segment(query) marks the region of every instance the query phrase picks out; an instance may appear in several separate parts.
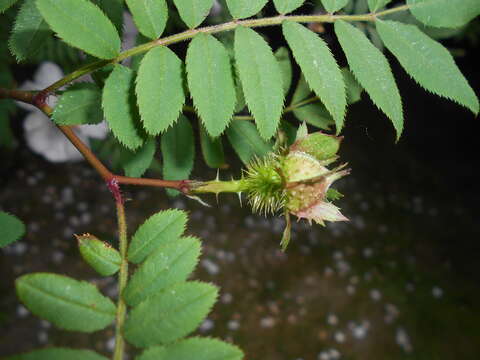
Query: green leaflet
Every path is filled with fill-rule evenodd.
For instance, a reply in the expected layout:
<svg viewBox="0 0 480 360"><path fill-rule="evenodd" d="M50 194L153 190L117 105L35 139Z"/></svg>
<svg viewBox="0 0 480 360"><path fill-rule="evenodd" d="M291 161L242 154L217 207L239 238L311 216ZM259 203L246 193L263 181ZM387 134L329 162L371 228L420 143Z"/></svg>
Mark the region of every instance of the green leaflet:
<svg viewBox="0 0 480 360"><path fill-rule="evenodd" d="M248 121L234 121L226 131L229 140L233 148L243 163L248 164L254 155L255 156L262 157L272 150L272 143L261 138L257 130L253 124Z"/></svg>
<svg viewBox="0 0 480 360"><path fill-rule="evenodd" d="M368 5L371 12L375 12L380 9L384 7L393 0L368 0Z"/></svg>
<svg viewBox="0 0 480 360"><path fill-rule="evenodd" d="M160 346L152 347L144 351L136 360L192 360L192 354L195 354L195 360L242 360L244 356L241 350L234 345L212 338L207 338L193 337L162 347Z"/></svg>
<svg viewBox="0 0 480 360"><path fill-rule="evenodd" d="M221 136L213 139L209 136L205 129L200 124L200 141L202 153L205 162L209 167L214 168L221 168L225 163L225 159L222 141Z"/></svg>
<svg viewBox="0 0 480 360"><path fill-rule="evenodd" d="M161 148L163 160L163 171L164 179L169 180L179 180L188 179L189 176L193 168L195 152L194 139L193 130L188 119L182 115L177 123L165 133L161 136ZM179 191L167 189L167 193L171 196L177 195Z"/></svg>
<svg viewBox="0 0 480 360"><path fill-rule="evenodd" d="M160 247L143 262L131 278L123 294L126 303L131 306L135 306L146 299L167 288L176 283L185 281L194 269L197 264L201 249L201 245L198 239L191 237L185 237L170 242L165 245Z"/></svg>
<svg viewBox="0 0 480 360"><path fill-rule="evenodd" d="M35 0L26 0L22 5L15 19L15 23L12 30L8 43L9 48L12 54L16 57L17 61L22 61L32 56L41 49L51 32L47 24L38 10L36 4Z"/></svg>
<svg viewBox="0 0 480 360"><path fill-rule="evenodd" d="M103 120L103 113L101 105L101 91L94 83L76 83L71 86L62 94L57 103L52 114L52 118L56 124L63 125L97 124Z"/></svg>
<svg viewBox="0 0 480 360"><path fill-rule="evenodd" d="M363 91L363 89L357 81L351 72L348 68L349 67L345 67L341 69L344 79L346 87L347 98L347 102L348 104L352 104L357 102L361 100L361 95Z"/></svg>
<svg viewBox="0 0 480 360"><path fill-rule="evenodd" d="M333 13L341 9L346 6L346 4L350 1L348 0L321 0L322 3L325 8L329 13Z"/></svg>
<svg viewBox="0 0 480 360"><path fill-rule="evenodd" d="M1 231L0 238L0 248L4 247L20 239L24 235L25 231L25 226L22 221L17 218L17 217L2 211L0 211L0 227Z"/></svg>
<svg viewBox="0 0 480 360"><path fill-rule="evenodd" d="M15 283L18 297L32 313L55 324L57 327L72 331L91 332L103 329L114 320L116 309L112 301L101 294L95 286L86 282L73 279L65 276L45 273L35 273L19 277Z"/></svg>
<svg viewBox="0 0 480 360"><path fill-rule="evenodd" d="M386 58L367 38L362 32L353 26L341 20L335 22L335 32L344 51L351 70L360 83L369 95L372 100L391 120L396 130L398 141L403 129L403 113L400 95L390 67Z"/></svg>
<svg viewBox="0 0 480 360"><path fill-rule="evenodd" d="M326 43L316 34L299 24L293 22L287 21L283 23L283 32L296 60L305 76L306 81L318 96L334 118L338 134L342 129L347 105L344 79L342 74Z"/></svg>
<svg viewBox="0 0 480 360"><path fill-rule="evenodd" d="M410 12L421 22L428 26L437 27L456 28L464 25L480 14L480 1L476 0L407 0L407 3L410 7Z"/></svg>
<svg viewBox="0 0 480 360"><path fill-rule="evenodd" d="M233 18L238 19L246 18L254 15L261 11L262 9L269 0L226 0L229 11L233 17Z"/></svg>
<svg viewBox="0 0 480 360"><path fill-rule="evenodd" d="M5 11L18 1L19 0L0 0L0 13L3 13Z"/></svg>
<svg viewBox="0 0 480 360"><path fill-rule="evenodd" d="M213 285L199 282L182 282L171 287L147 299L134 308L130 313L124 328L124 333L127 340L134 345L138 347L148 347L153 345L166 344L174 341L191 333L200 323L208 313L215 301L218 294L217 288Z"/></svg>
<svg viewBox="0 0 480 360"><path fill-rule="evenodd" d="M78 241L79 250L84 260L101 275L106 276L112 275L119 270L121 263L121 257L118 251L108 244L102 241L90 234L84 234L76 237Z"/></svg>
<svg viewBox="0 0 480 360"><path fill-rule="evenodd" d="M433 40L413 25L408 25L393 21L383 21L377 20L376 25L377 29L382 39L386 46L395 56L406 71L409 74L424 88L438 95L451 99L468 108L477 115L479 111L479 101L474 92L456 65L454 60L449 51L439 43Z"/></svg>
<svg viewBox="0 0 480 360"><path fill-rule="evenodd" d="M162 211L153 215L142 224L137 230L131 240L128 250L128 260L136 264L142 262L147 256L161 246L177 240L181 236L184 231L187 220L187 216L185 212L175 209Z"/></svg>
<svg viewBox="0 0 480 360"><path fill-rule="evenodd" d="M126 176L133 177L141 177L150 166L153 160L156 149L156 141L154 137L148 137L144 144L138 149L134 152L124 148L123 147L120 156L120 161L121 165L124 170Z"/></svg>
<svg viewBox="0 0 480 360"><path fill-rule="evenodd" d="M103 0L92 0L105 14L111 20L113 24L116 28L118 33L121 34L123 33L123 15L124 7L123 0L111 0L107 1Z"/></svg>
<svg viewBox="0 0 480 360"><path fill-rule="evenodd" d="M289 13L293 11L302 5L305 1L306 0L273 0L276 9L280 14L284 14Z"/></svg>
<svg viewBox="0 0 480 360"><path fill-rule="evenodd" d="M148 52L141 61L136 82L136 86L137 100L143 125L147 132L152 135L156 135L167 130L178 118L185 101L185 94L183 86L182 69L182 62L171 50L166 47L156 47Z"/></svg>
<svg viewBox="0 0 480 360"><path fill-rule="evenodd" d="M94 352L89 350L85 350L65 348L47 348L45 349L35 350L28 353L16 355L8 358L5 360L67 360L106 360L108 359Z"/></svg>
<svg viewBox="0 0 480 360"><path fill-rule="evenodd" d="M213 0L173 0L178 11L182 19L189 28L194 28L201 24L208 15L211 8L213 4Z"/></svg>
<svg viewBox="0 0 480 360"><path fill-rule="evenodd" d="M282 78L280 67L269 46L261 36L253 30L240 26L235 31L235 38L234 45L235 57L242 86L247 104L255 119L256 124L261 136L265 139L271 138L275 133L279 123L284 101Z"/></svg>
<svg viewBox="0 0 480 360"><path fill-rule="evenodd" d="M135 23L139 31L145 36L151 39L156 39L162 34L165 28L168 17L168 8L165 0L125 0L132 14Z"/></svg>
<svg viewBox="0 0 480 360"><path fill-rule="evenodd" d="M187 78L189 87L193 102L204 125L208 133L213 137L217 137L225 130L233 115L236 100L236 96L229 56L222 44L211 35L200 33L193 38L188 48L186 59Z"/></svg>
<svg viewBox="0 0 480 360"><path fill-rule="evenodd" d="M142 145L144 141L140 129L138 111L135 104L133 88L134 82L134 72L130 69L121 65L115 65L114 69L106 80L102 97L102 105L107 122L114 135L123 145L132 150L134 150Z"/></svg>
<svg viewBox="0 0 480 360"><path fill-rule="evenodd" d="M51 28L66 42L75 47L79 48L87 53L102 59L110 59L115 57L119 54L121 42L118 34L113 24L96 5L86 0L64 0L60 1L52 0L37 0L36 3L39 10L42 15Z"/></svg>
<svg viewBox="0 0 480 360"><path fill-rule="evenodd" d="M287 94L290 88L292 80L292 66L290 58L288 49L285 47L280 47L275 51L274 55L278 62L281 71L283 88L285 96Z"/></svg>

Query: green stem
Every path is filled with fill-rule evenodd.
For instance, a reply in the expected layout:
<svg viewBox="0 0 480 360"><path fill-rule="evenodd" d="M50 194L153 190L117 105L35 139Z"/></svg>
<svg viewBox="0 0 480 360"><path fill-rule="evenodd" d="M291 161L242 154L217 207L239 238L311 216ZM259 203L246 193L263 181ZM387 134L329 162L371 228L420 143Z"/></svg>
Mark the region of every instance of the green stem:
<svg viewBox="0 0 480 360"><path fill-rule="evenodd" d="M149 42L127 50L121 53L115 58L108 60L100 60L86 65L67 75L63 78L41 91L44 93L50 93L78 78L97 70L109 64L114 64L134 55L144 53L157 46L166 46L191 39L198 33L202 33L213 34L233 30L239 26L243 26L252 28L278 25L287 20L302 23L331 23L338 20L351 21L375 21L377 17L383 16L408 9L410 5L404 5L376 13L358 15L334 15L330 14L322 15L295 15L287 16L283 15L267 18L240 20L235 20L226 23L195 29L187 30L183 32Z"/></svg>
<svg viewBox="0 0 480 360"><path fill-rule="evenodd" d="M124 207L122 199L116 199L116 204L119 238L119 248L122 261L119 272L119 284L118 286L119 290L115 329L115 345L113 357L113 360L123 360L125 343L122 332L126 316L126 305L123 299L122 294L127 284L128 276L127 244L127 230Z"/></svg>

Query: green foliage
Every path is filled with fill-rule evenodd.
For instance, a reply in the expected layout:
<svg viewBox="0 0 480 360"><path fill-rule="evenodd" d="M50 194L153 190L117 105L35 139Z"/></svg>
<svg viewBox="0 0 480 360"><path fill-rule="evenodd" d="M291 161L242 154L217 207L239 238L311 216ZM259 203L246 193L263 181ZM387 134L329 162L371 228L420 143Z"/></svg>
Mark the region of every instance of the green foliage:
<svg viewBox="0 0 480 360"><path fill-rule="evenodd" d="M0 0L0 13L3 13L5 11L17 2L19 0Z"/></svg>
<svg viewBox="0 0 480 360"><path fill-rule="evenodd" d="M200 253L201 244L198 239L191 237L176 239L170 239L168 243L163 245L151 254L147 258L141 265L131 278L128 285L123 294L125 300L130 306L135 306L149 297L179 282L185 281L197 264Z"/></svg>
<svg viewBox="0 0 480 360"><path fill-rule="evenodd" d="M192 354L195 354L195 360L239 360L243 359L243 354L241 350L235 346L216 339L195 337L193 338L185 339L170 345L152 347L144 351L142 355L137 358L137 360L192 360Z"/></svg>
<svg viewBox="0 0 480 360"><path fill-rule="evenodd" d="M162 34L165 28L168 16L168 8L165 0L125 0L132 14L135 23L141 34L151 39L156 39Z"/></svg>
<svg viewBox="0 0 480 360"><path fill-rule="evenodd" d="M213 4L213 0L172 0L175 4L182 19L189 28L194 28L201 24L208 15L211 8Z"/></svg>
<svg viewBox="0 0 480 360"><path fill-rule="evenodd" d="M38 9L48 24L63 40L71 45L80 49L93 56L104 59L108 59L116 57L120 51L120 39L115 27L112 23L98 7L89 1L85 0L64 0L60 1L50 0L37 0L36 2Z"/></svg>
<svg viewBox="0 0 480 360"><path fill-rule="evenodd" d="M182 68L182 62L171 50L165 47L158 47L149 51L141 61L136 82L136 90L139 109L144 128L150 135L156 135L166 130L175 123L179 116L185 101L185 95L183 87Z"/></svg>
<svg viewBox="0 0 480 360"><path fill-rule="evenodd" d="M204 128L200 125L200 141L202 153L205 162L209 167L214 168L218 168L222 167L225 163L225 159L222 141L221 136L214 139L210 137Z"/></svg>
<svg viewBox="0 0 480 360"><path fill-rule="evenodd" d="M203 34L198 34L193 39L188 48L186 60L187 77L189 88L194 104L203 123L208 133L213 137L217 137L224 131L231 119L233 114L236 100L236 96L229 56L223 45L211 35Z"/></svg>
<svg viewBox="0 0 480 360"><path fill-rule="evenodd" d="M154 137L148 137L142 146L135 151L131 151L127 149L123 148L120 155L120 161L121 165L124 170L126 176L135 177L141 177L150 166L154 158L155 153L156 149L156 141Z"/></svg>
<svg viewBox="0 0 480 360"><path fill-rule="evenodd" d="M359 83L357 81L351 72L347 67L341 69L346 87L347 98L347 102L348 104L352 104L357 102L361 100L361 95L363 91L363 89Z"/></svg>
<svg viewBox="0 0 480 360"><path fill-rule="evenodd" d="M302 5L305 1L306 0L273 0L276 10L281 14L285 14L293 11Z"/></svg>
<svg viewBox="0 0 480 360"><path fill-rule="evenodd" d="M106 360L108 359L92 351L88 350L83 350L64 348L45 348L47 349L35 350L28 353L16 355L17 356L8 357L7 360L63 360L67 359L72 360Z"/></svg>
<svg viewBox="0 0 480 360"><path fill-rule="evenodd" d="M106 276L113 275L119 270L121 263L121 257L118 251L108 244L102 241L90 234L84 234L76 237L78 241L79 250L84 260L101 275Z"/></svg>
<svg viewBox="0 0 480 360"><path fill-rule="evenodd" d="M390 67L386 58L367 38L360 30L349 24L341 20L335 22L335 31L347 58L348 63L352 72L369 95L372 100L391 120L395 128L398 140L402 132L403 128L403 113L400 95Z"/></svg>
<svg viewBox="0 0 480 360"><path fill-rule="evenodd" d="M101 91L97 86L91 83L76 83L68 88L68 90L62 94L57 103L52 114L52 118L56 124L63 125L97 124L103 120L103 113L101 105Z"/></svg>
<svg viewBox="0 0 480 360"><path fill-rule="evenodd" d="M350 0L321 0L325 8L329 13L333 13L341 9L346 6L349 1Z"/></svg>
<svg viewBox="0 0 480 360"><path fill-rule="evenodd" d="M226 133L231 144L238 156L244 164L248 164L254 156L262 157L272 150L272 143L263 139L262 138L253 124L247 121L236 121L231 124Z"/></svg>
<svg viewBox="0 0 480 360"><path fill-rule="evenodd" d="M260 12L265 5L269 0L226 0L227 5L230 12L232 16L236 19L240 19L250 17Z"/></svg>
<svg viewBox="0 0 480 360"><path fill-rule="evenodd" d="M269 139L274 135L278 127L283 106L284 99L282 77L279 65L269 46L261 36L253 30L240 26L235 31L235 41L234 45L235 57L243 90L247 104L255 119L256 124L260 134L264 139Z"/></svg>
<svg viewBox="0 0 480 360"><path fill-rule="evenodd" d="M216 287L210 284L198 282L182 282L160 292L144 301L137 306L133 308L125 324L124 331L126 339L135 346L140 347L148 347L154 345L167 344L177 340L191 333L200 323L209 312L217 297L218 291Z"/></svg>
<svg viewBox="0 0 480 360"><path fill-rule="evenodd" d="M124 0L107 0L109 1L101 0L93 0L93 3L97 5L107 16L111 21L117 30L119 34L123 34L123 19L124 3L123 5Z"/></svg>
<svg viewBox="0 0 480 360"><path fill-rule="evenodd" d="M386 46L397 58L403 67L422 87L438 95L451 99L468 108L477 115L479 111L479 103L475 93L456 65L454 60L449 51L439 43L433 40L413 25L408 25L393 21L383 21L377 20L376 26L382 40Z"/></svg>
<svg viewBox="0 0 480 360"><path fill-rule="evenodd" d="M476 0L407 0L411 13L421 22L428 26L437 27L456 28L464 25L480 14L480 1Z"/></svg>
<svg viewBox="0 0 480 360"><path fill-rule="evenodd" d="M161 136L161 149L163 157L163 177L167 180L180 180L188 178L193 168L195 153L193 129L188 119L182 115L176 124ZM177 195L179 191L167 189L167 193L172 196Z"/></svg>
<svg viewBox="0 0 480 360"><path fill-rule="evenodd" d="M384 7L393 0L368 0L368 4L370 11L375 12L380 9Z"/></svg>
<svg viewBox="0 0 480 360"><path fill-rule="evenodd" d="M277 61L279 65L282 77L282 82L285 96L289 90L291 85L293 72L292 71L292 65L288 49L285 47L281 47L276 50L274 54Z"/></svg>
<svg viewBox="0 0 480 360"><path fill-rule="evenodd" d="M4 247L20 239L25 233L25 226L21 220L14 216L5 212L0 211L0 228L2 231L0 237L0 248Z"/></svg>
<svg viewBox="0 0 480 360"><path fill-rule="evenodd" d="M125 146L131 150L135 150L143 144L144 139L139 128L139 116L135 103L133 85L134 87L134 72L130 69L121 65L115 65L114 69L106 80L102 97L102 105L107 122L115 137Z"/></svg>
<svg viewBox="0 0 480 360"><path fill-rule="evenodd" d="M283 32L297 62L298 62L307 82L317 95L332 115L335 120L338 134L343 126L347 103L346 98L345 85L342 74L327 45L319 36L298 23L288 21L283 23Z"/></svg>
<svg viewBox="0 0 480 360"><path fill-rule="evenodd" d="M23 61L32 56L42 48L46 40L49 36L51 32L47 24L38 10L36 4L36 0L26 0L22 5L15 20L15 23L10 36L8 43L9 48L12 54L16 57L17 61Z"/></svg>
<svg viewBox="0 0 480 360"><path fill-rule="evenodd" d="M114 320L116 308L112 301L101 294L96 287L86 282L74 280L68 277L54 274L40 273L34 273L21 276L15 282L18 297L32 313L55 324L57 327L72 331L91 332L103 329L107 326Z"/></svg>
<svg viewBox="0 0 480 360"><path fill-rule="evenodd" d="M184 232L187 218L186 214L182 211L172 209L155 214L145 221L137 230L131 240L128 250L128 260L137 264L143 261L151 253L152 253L161 246L169 243L180 237L183 232Z"/></svg>

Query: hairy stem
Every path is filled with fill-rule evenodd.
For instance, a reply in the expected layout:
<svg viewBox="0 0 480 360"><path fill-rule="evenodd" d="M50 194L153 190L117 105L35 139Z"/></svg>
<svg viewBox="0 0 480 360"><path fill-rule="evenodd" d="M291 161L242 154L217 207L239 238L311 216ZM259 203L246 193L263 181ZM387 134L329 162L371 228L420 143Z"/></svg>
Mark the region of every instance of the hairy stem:
<svg viewBox="0 0 480 360"><path fill-rule="evenodd" d="M278 25L287 20L302 23L331 23L338 20L351 21L375 21L377 17L383 16L408 9L410 5L404 5L380 12L360 15L334 15L330 14L320 15L293 15L289 16L281 15L267 18L240 20L235 20L226 23L189 30L163 38L157 39L147 43L129 49L121 53L115 58L108 60L100 60L86 65L78 69L44 89L41 93L50 93L78 78L101 68L109 64L114 64L134 55L144 53L157 46L166 46L191 39L198 33L202 33L213 34L233 30L239 26L252 27L261 27Z"/></svg>

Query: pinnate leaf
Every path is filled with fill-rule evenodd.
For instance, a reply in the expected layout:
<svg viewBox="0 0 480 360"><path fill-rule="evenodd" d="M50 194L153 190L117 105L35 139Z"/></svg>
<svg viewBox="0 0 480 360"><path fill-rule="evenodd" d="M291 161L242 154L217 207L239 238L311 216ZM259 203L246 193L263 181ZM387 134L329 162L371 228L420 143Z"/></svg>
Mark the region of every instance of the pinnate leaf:
<svg viewBox="0 0 480 360"><path fill-rule="evenodd" d="M127 149L122 148L120 156L120 161L121 165L125 172L125 175L131 177L141 177L150 166L153 160L156 149L156 141L154 137L149 137L142 146L135 151L131 151Z"/></svg>
<svg viewBox="0 0 480 360"><path fill-rule="evenodd" d="M208 338L193 337L191 338L185 339L170 345L152 347L144 351L136 360L191 360L193 354L195 354L195 360L242 360L244 356L241 350L237 347L233 345L216 339Z"/></svg>
<svg viewBox="0 0 480 360"><path fill-rule="evenodd" d="M230 61L227 51L221 43L211 35L200 33L194 37L188 48L186 60L187 78L189 87L193 102L204 125L208 133L213 137L217 137L225 130L233 115L236 100L236 96Z"/></svg>
<svg viewBox="0 0 480 360"><path fill-rule="evenodd" d="M210 10L213 5L213 0L173 0L177 8L181 18L189 28L194 28L201 24L208 15Z"/></svg>
<svg viewBox="0 0 480 360"><path fill-rule="evenodd" d="M186 237L172 241L165 245L160 247L145 260L131 278L123 294L125 300L130 306L135 306L147 298L172 285L179 282L185 281L197 264L201 249L200 241L192 237Z"/></svg>
<svg viewBox="0 0 480 360"><path fill-rule="evenodd" d="M183 88L182 67L182 62L171 50L166 47L156 47L148 52L142 60L140 65L136 82L136 90L139 109L143 125L148 133L152 135L156 135L168 129L178 118L185 101L185 93Z"/></svg>
<svg viewBox="0 0 480 360"><path fill-rule="evenodd" d="M80 252L84 260L101 275L106 276L112 275L119 270L121 263L121 257L118 251L108 244L102 241L90 234L85 234L76 236Z"/></svg>
<svg viewBox="0 0 480 360"><path fill-rule="evenodd" d="M85 350L65 348L44 348L46 349L35 350L28 353L16 355L11 357L8 357L7 360L67 360L107 360L107 358L89 350Z"/></svg>
<svg viewBox="0 0 480 360"><path fill-rule="evenodd" d="M76 83L69 87L67 91L62 94L55 107L52 118L56 124L63 125L97 124L103 120L103 113L101 105L101 91L94 83Z"/></svg>
<svg viewBox="0 0 480 360"><path fill-rule="evenodd" d="M368 0L368 5L371 12L375 12L380 9L382 8L392 1L393 0Z"/></svg>
<svg viewBox="0 0 480 360"><path fill-rule="evenodd" d="M293 11L302 5L305 1L306 0L273 0L276 10L281 14L285 14Z"/></svg>
<svg viewBox="0 0 480 360"><path fill-rule="evenodd" d="M0 227L1 231L0 236L0 248L4 247L20 239L24 235L25 231L25 226L22 221L20 221L17 217L2 211L0 211Z"/></svg>
<svg viewBox="0 0 480 360"><path fill-rule="evenodd" d="M335 22L335 32L344 51L349 65L352 72L369 95L372 100L391 120L396 130L397 140L400 136L403 129L403 113L401 100L399 92L389 64L385 57L367 38L361 31L352 25L341 20Z"/></svg>
<svg viewBox="0 0 480 360"><path fill-rule="evenodd" d="M323 5L328 12L331 13L335 12L341 9L346 6L346 4L350 1L348 0L321 0Z"/></svg>
<svg viewBox="0 0 480 360"><path fill-rule="evenodd" d="M268 0L226 0L227 5L230 13L236 19L240 19L250 17L258 13L264 7Z"/></svg>
<svg viewBox="0 0 480 360"><path fill-rule="evenodd" d="M148 346L170 343L191 333L201 322L210 310L216 299L218 294L217 288L213 285L199 282L182 282L154 295L141 303L131 311L124 327L124 333L127 340L134 345L138 347L150 347Z"/></svg>
<svg viewBox="0 0 480 360"><path fill-rule="evenodd" d="M22 276L16 280L16 288L18 297L32 313L54 324L58 327L68 330L86 332L91 332L103 329L114 320L116 308L112 301L101 294L95 286L84 281L79 281L65 276L45 273L35 273Z"/></svg>
<svg viewBox="0 0 480 360"><path fill-rule="evenodd" d="M210 137L204 128L200 125L200 141L202 153L205 162L209 167L214 168L218 168L222 167L225 163L225 159L222 141L221 136L214 139Z"/></svg>
<svg viewBox="0 0 480 360"><path fill-rule="evenodd" d="M132 150L134 150L142 145L144 140L141 133L140 128L138 110L135 103L133 87L134 85L134 72L130 69L121 65L115 65L114 69L107 79L103 90L102 105L107 122L114 135L123 145Z"/></svg>
<svg viewBox="0 0 480 360"><path fill-rule="evenodd" d="M51 33L50 29L37 8L35 0L26 0L22 5L15 19L15 22L8 43L9 48L12 54L16 57L17 61L22 61L36 54L44 45L47 38Z"/></svg>
<svg viewBox="0 0 480 360"><path fill-rule="evenodd" d="M464 25L474 18L480 15L480 1L476 0L407 0L407 3L412 14L421 22L428 26L437 27L456 28Z"/></svg>
<svg viewBox="0 0 480 360"><path fill-rule="evenodd" d="M234 45L235 57L243 90L247 104L255 119L256 124L260 134L264 139L269 139L274 135L279 123L282 112L284 99L282 77L279 65L269 46L261 36L252 29L240 26L235 31L235 40Z"/></svg>
<svg viewBox="0 0 480 360"><path fill-rule="evenodd" d="M332 115L335 121L338 134L343 126L346 108L346 96L345 85L341 71L326 44L319 36L298 23L288 21L283 23L283 32L285 37L293 52L294 57L299 64L307 82L317 95Z"/></svg>
<svg viewBox="0 0 480 360"><path fill-rule="evenodd" d="M438 95L451 99L468 108L477 115L479 111L479 102L473 90L458 68L450 52L439 43L429 37L419 30L417 26L404 24L393 21L383 21L377 20L376 27L382 39L386 46L396 57L407 72L424 88Z"/></svg>
<svg viewBox="0 0 480 360"><path fill-rule="evenodd" d="M164 179L169 180L183 180L188 178L193 168L195 152L193 129L188 119L182 115L176 124L161 136L161 147L163 159L163 171ZM170 189L167 189L167 193L171 196L177 195L178 191Z"/></svg>
<svg viewBox="0 0 480 360"><path fill-rule="evenodd" d="M131 12L136 25L141 34L151 39L156 39L162 34L165 28L168 17L168 8L165 0L125 0Z"/></svg>
<svg viewBox="0 0 480 360"><path fill-rule="evenodd" d="M60 1L52 0L37 0L36 3L39 10L43 17L49 25L63 40L71 45L80 49L93 56L104 59L108 59L116 57L119 53L121 44L119 36L115 27L112 23L98 7L89 1L85 0L64 0Z"/></svg>
<svg viewBox="0 0 480 360"><path fill-rule="evenodd" d="M147 256L161 246L177 240L184 231L187 220L187 216L185 212L176 209L172 209L156 213L144 222L136 231L132 239L128 249L128 260L136 264L142 262Z"/></svg>
<svg viewBox="0 0 480 360"><path fill-rule="evenodd" d="M229 140L233 148L243 163L248 164L253 156L262 157L272 150L272 143L263 139L254 125L248 121L234 121L226 131Z"/></svg>

